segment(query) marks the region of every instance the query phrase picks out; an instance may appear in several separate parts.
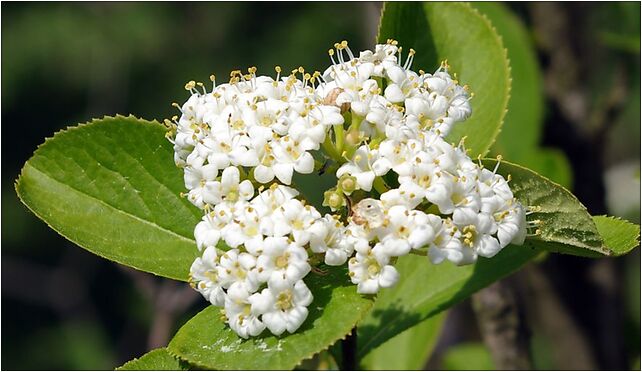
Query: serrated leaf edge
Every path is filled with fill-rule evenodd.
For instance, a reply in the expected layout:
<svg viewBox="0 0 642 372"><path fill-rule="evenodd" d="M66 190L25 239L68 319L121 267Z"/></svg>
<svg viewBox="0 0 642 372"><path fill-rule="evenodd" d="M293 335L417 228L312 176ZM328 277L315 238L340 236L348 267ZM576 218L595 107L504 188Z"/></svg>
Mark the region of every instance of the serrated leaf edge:
<svg viewBox="0 0 642 372"><path fill-rule="evenodd" d="M524 166L504 160L501 161L501 162L531 173L554 185L560 189L574 200L575 200L582 210L592 217L582 202L571 192L567 188L552 180ZM613 251L609 248L605 246L604 241L593 220L591 218L591 222L601 240L601 248L606 252L602 252L594 247L586 246L577 248L585 248L591 251L603 254L605 256L613 256ZM536 237L528 237L527 240L536 241L545 243L550 242L565 244L564 242L543 240ZM497 159L489 158L483 158L482 161L493 161L497 162Z"/></svg>
<svg viewBox="0 0 642 372"><path fill-rule="evenodd" d="M604 215L598 215L592 216L593 218L598 217L606 218L612 220L624 223L624 224L628 224L634 227L637 227L637 235L633 239L636 243L629 251L629 252L637 246L640 246L640 240L641 234L640 225L634 223L618 216L613 216L602 214ZM610 248L606 247L612 252L612 257L618 257L624 255L628 253L618 254Z"/></svg>
<svg viewBox="0 0 642 372"><path fill-rule="evenodd" d="M484 14L475 8L468 2L455 3L470 11L482 20L495 36L495 41L499 44L499 48L503 51L503 59L505 62L504 69L506 77L505 95L503 105L503 111L499 119L500 122L495 131L491 140L480 153L484 157L490 150L501 132L507 112L512 89L512 69L508 55L508 51L504 46L502 37L497 31L488 17ZM382 24L381 20L385 12L388 2L386 1L381 8L375 41L375 45L379 42Z"/></svg>
<svg viewBox="0 0 642 372"><path fill-rule="evenodd" d="M162 126L158 121L154 120L150 121L145 119L139 118L131 114L127 116L118 114L114 116L104 116L102 119L94 118L90 121L73 126L69 126L54 133L53 136L45 138L44 142L39 145L22 168L18 177L14 182L14 188L19 199L22 204L50 228L69 241L96 255L109 261L133 268L157 276L185 282L187 278L183 278L167 276L145 270L130 264L125 264L89 249L83 245L79 244L47 222L42 215L38 213L27 204L26 204L20 191L20 185L25 168L30 159L40 151L46 144L55 139L59 135L75 131L91 125L101 125L105 122L114 121L119 119L134 120L144 125ZM178 234L181 238L189 240L196 246L195 240L186 237ZM113 206L108 206L115 209ZM34 169L38 170L35 166Z"/></svg>
<svg viewBox="0 0 642 372"><path fill-rule="evenodd" d="M361 312L359 317L351 327L346 331L340 333L344 335L338 337L329 343L321 349L306 356L301 359L295 364L290 367L290 369L293 369L299 365L304 361L312 358L319 353L327 350L339 340L345 340L347 336L351 333L352 329L358 325L361 320L366 316L371 309L374 304L374 300L370 300L368 304ZM176 351L171 348L172 339L168 344L167 349L171 354L188 363L197 366L201 368L212 369L217 368L214 366L209 366L200 362L193 361L181 355ZM188 322L192 320L190 318L183 326ZM201 311L201 312L206 310L207 308ZM194 317L198 316L197 313ZM180 332L180 328L178 332L176 333Z"/></svg>

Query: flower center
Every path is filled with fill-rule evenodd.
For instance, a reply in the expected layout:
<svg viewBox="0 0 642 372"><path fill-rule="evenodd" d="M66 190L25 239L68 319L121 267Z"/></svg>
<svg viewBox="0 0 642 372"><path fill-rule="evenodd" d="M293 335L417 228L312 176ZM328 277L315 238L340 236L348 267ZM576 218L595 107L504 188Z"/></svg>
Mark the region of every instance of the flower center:
<svg viewBox="0 0 642 372"><path fill-rule="evenodd" d="M292 227L296 230L303 230L304 226L303 221L302 221L298 219L292 222Z"/></svg>
<svg viewBox="0 0 642 372"><path fill-rule="evenodd" d="M205 272L205 277L209 279L210 281L215 282L218 280L218 276L217 272L212 270L209 270Z"/></svg>
<svg viewBox="0 0 642 372"><path fill-rule="evenodd" d="M476 238L477 233L476 228L474 225L468 225L463 228L462 231L464 233L462 237L464 238L463 242L470 247L474 245Z"/></svg>
<svg viewBox="0 0 642 372"><path fill-rule="evenodd" d="M283 269L287 267L289 262L289 258L290 254L287 252L281 256L277 257L275 261L275 266L279 269Z"/></svg>
<svg viewBox="0 0 642 372"><path fill-rule="evenodd" d="M231 202L235 202L238 201L239 197L239 194L238 189L235 188L231 188L226 195L226 200Z"/></svg>
<svg viewBox="0 0 642 372"><path fill-rule="evenodd" d="M276 307L280 310L284 311L285 310L291 309L293 306L292 299L293 301L293 296L291 290L288 289L278 294L276 301Z"/></svg>
<svg viewBox="0 0 642 372"><path fill-rule="evenodd" d="M464 202L465 196L456 192L452 194L451 199L454 205L459 205L463 200Z"/></svg>
<svg viewBox="0 0 642 372"><path fill-rule="evenodd" d="M366 263L368 267L367 268L368 273L371 277L375 276L379 274L381 270L381 267L377 260L373 257L367 259Z"/></svg>

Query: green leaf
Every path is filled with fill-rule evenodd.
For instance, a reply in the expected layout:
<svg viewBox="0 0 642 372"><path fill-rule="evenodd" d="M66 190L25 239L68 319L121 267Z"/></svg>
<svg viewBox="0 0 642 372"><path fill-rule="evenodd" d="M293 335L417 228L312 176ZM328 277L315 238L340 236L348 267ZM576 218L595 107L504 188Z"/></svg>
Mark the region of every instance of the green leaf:
<svg viewBox="0 0 642 372"><path fill-rule="evenodd" d="M624 255L640 245L639 236L640 238L640 226L616 217L602 216L594 216L593 219L598 230L604 241L605 246L609 248L613 253L616 256Z"/></svg>
<svg viewBox="0 0 642 372"><path fill-rule="evenodd" d="M492 154L500 154L506 159L523 165L537 172L566 187L571 186L571 171L569 163L564 154L557 150L539 147L543 121L544 96L542 78L533 41L526 28L519 18L509 10L507 6L501 3L493 2L477 2L470 4L487 16L501 37L506 48L510 62L512 79L511 94L508 104L508 109L501 132L497 138L491 150Z"/></svg>
<svg viewBox="0 0 642 372"><path fill-rule="evenodd" d="M361 369L368 370L422 370L431 354L437 342L439 336L447 313L443 312L435 316L427 319L387 341L367 354L361 361ZM361 340L357 338L358 343Z"/></svg>
<svg viewBox="0 0 642 372"><path fill-rule="evenodd" d="M512 161L529 166L529 164L523 162L522 156L526 155L538 147L542 123L543 103L542 77L539 68L534 44L525 26L504 4L495 2L476 2L470 4L488 17L502 39L503 43L507 50L512 75L511 96L508 103L508 109L501 132L493 146L493 151Z"/></svg>
<svg viewBox="0 0 642 372"><path fill-rule="evenodd" d="M444 353L441 363L441 368L445 370L496 370L490 353L484 344L471 342L472 343L466 343L458 344L450 348Z"/></svg>
<svg viewBox="0 0 642 372"><path fill-rule="evenodd" d="M447 262L437 265L430 264L427 258L412 255L399 258L397 268L401 275L400 281L394 289L382 291L378 297L372 311L359 325L359 355L365 356L389 339L407 329L463 300L478 290L513 272L533 258L543 249L550 251L595 257L602 257L613 253L604 245L592 218L581 203L566 189L527 169L504 161L498 168L498 172L506 177L510 174L512 178L510 185L516 198L525 206L539 206L539 211L530 215L528 220L538 219L542 221L538 226L539 234L528 239L523 246L509 245L496 256L490 259L480 258L475 265L459 267ZM484 166L489 169L495 168L496 160L484 160Z"/></svg>
<svg viewBox="0 0 642 372"><path fill-rule="evenodd" d="M193 237L193 228L200 219L200 211L178 196L184 189L182 171L174 166L172 146L164 137L165 129L160 124L130 117L108 117L62 131L45 141L26 163L16 184L16 190L21 200L29 209L61 235L82 247L102 257L145 271L175 279L187 280L190 265L198 254Z"/></svg>
<svg viewBox="0 0 642 372"><path fill-rule="evenodd" d="M395 266L401 275L400 280L394 288L381 291L370 314L359 325L358 330L359 350L358 355L365 356L383 343L405 330L445 310L468 297L477 291L514 272L539 252L526 246L515 246L509 245L492 259L480 258L476 264L458 267L448 261L434 266L426 257L411 255L401 257Z"/></svg>
<svg viewBox="0 0 642 372"><path fill-rule="evenodd" d="M486 17L466 3L442 2L417 3L413 2L386 2L384 6L377 41L384 42L390 38L398 40L403 47L416 49L417 53L414 58L414 70L434 71L442 60L448 60L451 73L456 73L459 81L470 86L475 95L471 102L473 114L467 121L456 126L448 138L457 142L463 135L467 136L466 144L473 156L486 153L498 134L506 111L510 88L510 74L509 63L501 40Z"/></svg>
<svg viewBox="0 0 642 372"><path fill-rule="evenodd" d="M159 348L151 351L138 358L129 361L115 370L162 370L166 371L173 370L178 370L185 371L189 370L189 365L170 354L166 348Z"/></svg>
<svg viewBox="0 0 642 372"><path fill-rule="evenodd" d="M537 148L532 151L524 154L519 157L522 160L517 160L513 158L506 157L506 159L522 165L566 188L571 187L572 183L572 169L564 153L557 149L549 148Z"/></svg>
<svg viewBox="0 0 642 372"><path fill-rule="evenodd" d="M326 349L338 340L344 338L372 306L372 300L356 293L356 286L349 284L346 268L327 267L327 275L309 274L305 280L314 296L314 301L308 308L309 316L299 330L293 334L278 337L270 335L267 330L260 336L245 340L240 338L221 321L219 308L210 306L198 314L184 325L169 344L168 349L191 364L205 368L226 370L233 369L256 370L276 369L287 370L292 369L305 359L311 358L317 353Z"/></svg>
<svg viewBox="0 0 642 372"><path fill-rule="evenodd" d="M505 177L511 176L510 186L515 197L525 206L535 206L539 208L537 212L533 212L528 218L529 221L540 220L541 222L537 227L539 233L535 236L528 239L527 243L537 247L560 253L565 253L591 257L610 255L611 251L605 246L592 218L585 208L573 194L563 187L532 171L521 166L502 161L497 172ZM493 169L497 161L488 159L482 162L487 169Z"/></svg>

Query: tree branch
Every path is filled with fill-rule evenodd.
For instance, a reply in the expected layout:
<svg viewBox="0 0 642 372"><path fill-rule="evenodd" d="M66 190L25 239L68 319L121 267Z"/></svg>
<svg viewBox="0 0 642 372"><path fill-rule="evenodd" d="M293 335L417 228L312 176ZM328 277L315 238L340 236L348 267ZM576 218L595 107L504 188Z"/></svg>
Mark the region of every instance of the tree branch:
<svg viewBox="0 0 642 372"><path fill-rule="evenodd" d="M472 303L484 342L490 350L496 368L503 370L524 370L533 369L528 345L528 333L521 318L515 297L511 290L504 281L499 281L472 296Z"/></svg>

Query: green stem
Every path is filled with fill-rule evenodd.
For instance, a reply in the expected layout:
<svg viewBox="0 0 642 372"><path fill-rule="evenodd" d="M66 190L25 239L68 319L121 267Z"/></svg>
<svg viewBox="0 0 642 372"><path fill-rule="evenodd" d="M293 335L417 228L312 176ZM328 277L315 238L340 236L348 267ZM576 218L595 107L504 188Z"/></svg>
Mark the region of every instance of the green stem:
<svg viewBox="0 0 642 372"><path fill-rule="evenodd" d="M334 125L333 127L335 135L335 148L339 155L343 154L344 138L345 136L343 124L338 124L340 125Z"/></svg>
<svg viewBox="0 0 642 372"><path fill-rule="evenodd" d="M331 137L328 133L325 140L322 145L323 148L327 154L328 155L333 159L337 161L341 161L341 155L337 153L335 145L332 142Z"/></svg>

